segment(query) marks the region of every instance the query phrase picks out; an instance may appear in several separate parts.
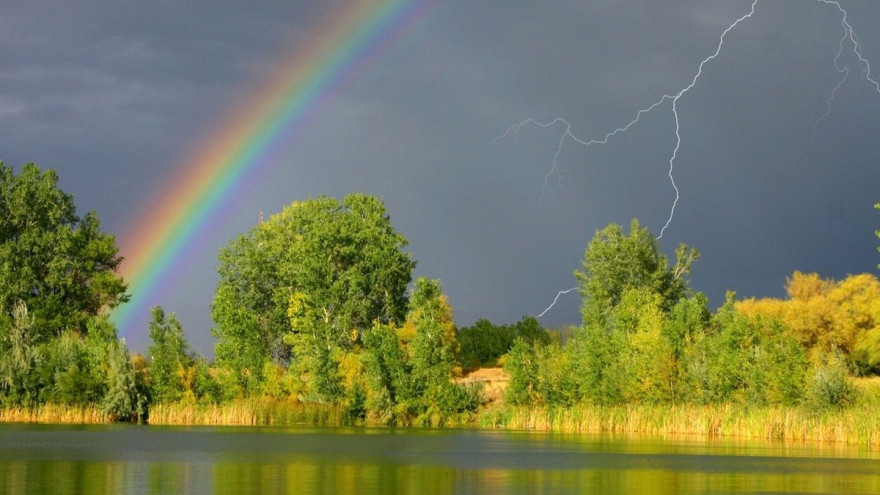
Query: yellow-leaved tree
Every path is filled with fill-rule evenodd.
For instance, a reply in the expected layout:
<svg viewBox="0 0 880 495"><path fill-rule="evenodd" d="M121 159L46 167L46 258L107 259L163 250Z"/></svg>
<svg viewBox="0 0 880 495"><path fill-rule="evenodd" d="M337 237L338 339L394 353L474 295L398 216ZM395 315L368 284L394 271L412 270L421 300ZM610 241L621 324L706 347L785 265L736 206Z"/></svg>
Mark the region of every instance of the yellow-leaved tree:
<svg viewBox="0 0 880 495"><path fill-rule="evenodd" d="M809 350L809 355L814 362L819 362L831 353L840 352L849 357L862 373L880 373L880 282L874 275L868 274L851 275L841 281L823 279L816 273L806 274L796 271L787 281L788 299L750 299L736 303L736 309L750 317L760 315L769 316L783 322L791 333Z"/></svg>

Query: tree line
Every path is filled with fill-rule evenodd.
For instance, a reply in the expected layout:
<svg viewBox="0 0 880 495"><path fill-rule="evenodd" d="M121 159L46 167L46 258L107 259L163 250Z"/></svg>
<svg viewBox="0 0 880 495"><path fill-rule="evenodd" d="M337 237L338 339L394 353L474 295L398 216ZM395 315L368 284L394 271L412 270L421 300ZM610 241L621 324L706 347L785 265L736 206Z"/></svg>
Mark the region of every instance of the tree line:
<svg viewBox="0 0 880 495"><path fill-rule="evenodd" d="M212 362L192 352L178 318L161 307L152 308L147 356L131 355L106 315L128 299L126 284L116 272L121 261L113 236L101 232L96 213L77 216L72 197L58 189L56 173L27 164L17 176L0 161L0 407L97 404L105 413L121 420L148 419L150 404L221 404L250 399L342 407L349 421L375 424L436 425L467 422L481 405L480 389L458 383L465 370L502 365L511 376L505 399L508 404L569 407L580 404L679 403L730 403L844 408L857 397L850 377L880 373L880 284L873 275L856 275L839 282L797 272L787 281L788 299L737 300L732 292L719 310L710 312L706 296L690 288L688 277L700 253L681 244L670 261L649 231L633 219L628 232L614 223L598 231L586 247L581 269L574 271L582 299L581 322L565 340L541 327L533 316L504 326L481 320L459 330L439 280L411 278L416 263L405 249L408 240L393 228L382 200L362 194L295 202L228 243L219 253L219 280L212 305L216 354Z"/></svg>
<svg viewBox="0 0 880 495"><path fill-rule="evenodd" d="M689 288L686 277L699 254L692 248L680 245L673 263L660 252L656 239L634 219L627 234L615 224L599 231L586 249L582 270L575 273L583 297L582 324L568 344L534 345L518 340L504 363L512 378L506 395L509 403L569 406L581 403L604 405L627 404L698 404L735 403L747 405L800 405L818 408L843 407L854 402L856 391L849 377L854 373L876 373L876 357L880 351L880 284L873 275L852 276L841 282L823 281L816 275L794 274L788 283L790 300L737 301L731 292L723 306L712 314L706 296Z"/></svg>

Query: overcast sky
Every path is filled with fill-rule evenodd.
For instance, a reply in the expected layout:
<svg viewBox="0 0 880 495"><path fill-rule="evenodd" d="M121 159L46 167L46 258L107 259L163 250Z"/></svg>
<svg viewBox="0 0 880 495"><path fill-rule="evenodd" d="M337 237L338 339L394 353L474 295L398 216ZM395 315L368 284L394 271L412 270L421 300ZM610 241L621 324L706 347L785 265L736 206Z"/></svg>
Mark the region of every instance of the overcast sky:
<svg viewBox="0 0 880 495"><path fill-rule="evenodd" d="M668 218L676 194L667 175L675 142L675 121L669 101L642 116L638 124L603 145L586 148L568 139L559 156L560 175L545 182L564 127L525 126L503 140L493 140L522 119L566 119L581 140L599 138L628 122L665 94L675 95L691 83L701 62L716 51L722 31L750 10L751 1L616 1L441 0L374 58L294 137L281 139L251 188L229 201L229 217L203 241L200 253L154 302L179 315L194 347L212 355L210 304L216 284L217 250L233 237L295 200L360 191L384 197L394 226L409 239L418 274L441 279L462 327L482 317L502 324L542 312L561 289L571 288L586 245L598 228L638 217L656 236ZM880 183L880 92L864 78L851 45L846 43L838 64L850 70L825 119L829 96L842 77L833 63L844 33L838 8L813 0L758 1L756 12L727 35L719 56L705 65L697 84L677 101L681 141L673 173L681 198L660 244L669 254L680 241L696 246L703 256L694 267L691 285L720 306L726 290L736 290L741 297L782 295L786 277L796 269L838 279L852 273L877 272ZM0 2L0 159L18 170L27 161L59 171L62 189L74 195L80 213L96 209L105 231L120 234L180 166L187 152L210 137L212 127L266 79L281 56L310 38L310 31L329 10L346 8L347 1L310 0L7 2ZM880 2L841 0L865 56L880 72ZM572 292L541 319L548 326L579 322L578 298ZM126 337L135 351L147 348L147 321Z"/></svg>

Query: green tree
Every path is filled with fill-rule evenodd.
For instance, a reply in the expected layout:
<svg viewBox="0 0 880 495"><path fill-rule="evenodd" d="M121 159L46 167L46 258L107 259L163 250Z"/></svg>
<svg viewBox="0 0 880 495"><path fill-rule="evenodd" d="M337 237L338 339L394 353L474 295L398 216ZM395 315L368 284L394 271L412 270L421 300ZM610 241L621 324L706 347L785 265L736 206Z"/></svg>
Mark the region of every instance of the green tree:
<svg viewBox="0 0 880 495"><path fill-rule="evenodd" d="M679 389L681 356L691 331L690 326L701 318L705 297L692 296L686 278L699 255L695 249L682 244L676 249L676 260L673 266L660 250L657 240L634 219L628 235L614 223L597 232L586 248L582 271L574 271L584 300L582 307L583 327L576 332L572 347L580 397L589 402L607 404L626 402L655 402L676 400Z"/></svg>
<svg viewBox="0 0 880 495"><path fill-rule="evenodd" d="M0 163L0 310L10 312L18 301L25 302L33 319L32 330L36 341L41 342L60 335L66 329L82 331L89 319L127 300L126 285L116 271L121 261L114 237L100 232L97 215L93 212L81 217L76 215L73 198L57 188L58 177L53 170L42 171L33 164L25 165L17 177L11 168Z"/></svg>
<svg viewBox="0 0 880 495"><path fill-rule="evenodd" d="M849 371L843 357L840 353L835 352L824 356L824 362L816 368L811 371L807 386L806 402L808 406L821 410L825 409L842 408L852 404L858 398L858 392L849 375Z"/></svg>
<svg viewBox="0 0 880 495"><path fill-rule="evenodd" d="M367 377L366 381L365 402L367 416L388 423L431 425L435 426L456 421L462 416L471 412L478 406L477 395L455 384L453 380L460 372L456 362L458 347L456 329L452 319L452 310L442 293L439 281L419 278L415 284L406 321L400 329L377 322L372 330L364 336L364 366Z"/></svg>
<svg viewBox="0 0 880 495"><path fill-rule="evenodd" d="M364 335L364 352L363 357L366 379L366 393L365 404L368 421L384 424L391 424L405 420L409 415L410 404L408 403L415 395L412 390L411 367L395 328L389 324L381 324L377 322L372 330Z"/></svg>
<svg viewBox="0 0 880 495"><path fill-rule="evenodd" d="M626 291L633 289L646 289L660 296L660 307L666 311L688 294L688 282L686 278L690 272L692 263L699 257L699 253L692 247L681 244L676 250L676 262L671 267L668 259L660 250L658 241L645 228L641 227L637 219L632 219L629 235L625 235L620 225L612 224L597 232L586 248L582 271L576 270L574 274L578 281L583 299L582 313L585 324L603 323L609 311L618 304Z"/></svg>
<svg viewBox="0 0 880 495"><path fill-rule="evenodd" d="M670 344L672 349L672 358L676 364L674 371L675 375L672 380L669 399L673 401L682 401L694 400L694 392L688 383L688 377L689 369L693 364L690 360L695 343L703 339L712 327L712 315L708 308L708 299L703 293L697 293L690 297L680 300L672 309L666 317L663 333Z"/></svg>
<svg viewBox="0 0 880 495"><path fill-rule="evenodd" d="M454 386L452 382L456 365L456 356L458 349L455 326L452 320L452 311L442 294L439 281L419 278L412 296L410 312L406 323L414 326L415 334L409 345L409 357L412 364L412 379L416 387L416 395L421 403L423 412L428 423L435 424L439 422L430 416L444 417L456 408Z"/></svg>
<svg viewBox="0 0 880 495"><path fill-rule="evenodd" d="M645 290L634 289L625 292L620 304L614 309L615 331L624 333L627 337L627 350L620 358L623 369L623 390L626 401L630 403L644 402L649 403L666 402L673 399L676 387L677 367L673 346L664 330L667 324L666 315L660 308L660 297Z"/></svg>
<svg viewBox="0 0 880 495"><path fill-rule="evenodd" d="M291 369L296 370L297 375L305 377L304 397L307 401L318 402L331 402L340 398L343 393L339 365L343 352L342 347L343 343L338 340L331 328L330 315L317 307L306 293L296 292L290 297L289 312L292 331L285 334L283 341L293 349L296 357Z"/></svg>
<svg viewBox="0 0 880 495"><path fill-rule="evenodd" d="M529 316L524 316L518 323L506 325L495 325L485 319L479 319L471 326L460 329L458 333L458 339L460 346L460 363L464 369L475 369L480 367L497 366L499 358L511 350L516 339L520 338L529 343L538 343L549 344L550 336L546 330L542 328L536 318Z"/></svg>
<svg viewBox="0 0 880 495"><path fill-rule="evenodd" d="M219 403L222 398L222 390L216 378L212 375L211 368L205 357L200 355L190 355L193 359L191 370L192 374L192 392L196 399L215 403Z"/></svg>
<svg viewBox="0 0 880 495"><path fill-rule="evenodd" d="M805 351L779 320L766 317L749 318L735 309L733 293L728 293L726 302L714 316L711 329L697 339L689 355L688 380L692 394L691 399L698 402L735 402L757 404L795 404L803 397L808 366Z"/></svg>
<svg viewBox="0 0 880 495"><path fill-rule="evenodd" d="M92 355L94 351L105 352L106 342L100 350L89 347L79 333L71 330L65 330L60 336L43 346L44 359L39 366L41 381L44 386L41 391L41 402L82 406L99 402L106 392L106 383L101 374L104 370L102 365L97 370L92 368Z"/></svg>
<svg viewBox="0 0 880 495"><path fill-rule="evenodd" d="M488 319L478 319L472 326L461 328L458 337L461 352L460 361L463 368L468 369L474 369L491 364L510 349L513 344L513 336L511 332L507 332L504 326L493 325Z"/></svg>
<svg viewBox="0 0 880 495"><path fill-rule="evenodd" d="M669 315L661 309L661 297L647 287L629 289L624 292L618 304L607 312L604 325L586 325L576 336L574 349L581 358L576 361L581 370L575 374L581 378L579 387L587 401L601 404L630 403L652 403L673 401L677 398L680 362L677 357Z"/></svg>
<svg viewBox="0 0 880 495"><path fill-rule="evenodd" d="M43 359L42 352L32 341L32 331L33 321L24 302L18 301L13 308L11 317L0 321L0 365L0 402L4 405L21 405L30 406L38 403L41 386L38 371L38 366Z"/></svg>
<svg viewBox="0 0 880 495"><path fill-rule="evenodd" d="M214 334L218 339L215 351L217 365L224 376L227 389L234 386L242 395L257 390L265 362L269 360L285 363L303 357L315 366L307 372L324 375L325 395L332 387L334 365L331 361L337 350L347 350L360 345L364 332L372 328L374 321L396 323L404 317L406 309L406 290L415 264L404 251L407 240L394 230L381 200L362 194L351 194L341 202L332 198L322 197L291 205L230 243L220 254L220 280L213 304Z"/></svg>
<svg viewBox="0 0 880 495"><path fill-rule="evenodd" d="M526 404L538 402L537 390L538 374L538 362L533 346L522 339L516 339L504 363L504 369L509 373L510 379L504 395L505 401L512 404Z"/></svg>
<svg viewBox="0 0 880 495"><path fill-rule="evenodd" d="M581 400L578 387L579 383L577 371L577 356L568 346L564 347L557 343L545 344L538 342L532 344L537 365L537 379L536 383L537 401L552 406L570 406Z"/></svg>
<svg viewBox="0 0 880 495"><path fill-rule="evenodd" d="M101 411L117 420L135 420L143 417L146 407L146 397L139 393L137 382L136 371L124 341L113 341L107 345L108 369L106 380L107 392L99 403Z"/></svg>
<svg viewBox="0 0 880 495"><path fill-rule="evenodd" d="M150 323L150 338L152 342L148 349L148 354L150 358L151 380L151 397L154 402L174 402L183 398L186 387L185 379L193 365L193 361L188 352L188 344L181 325L175 314L166 315L161 305L152 308L152 319Z"/></svg>

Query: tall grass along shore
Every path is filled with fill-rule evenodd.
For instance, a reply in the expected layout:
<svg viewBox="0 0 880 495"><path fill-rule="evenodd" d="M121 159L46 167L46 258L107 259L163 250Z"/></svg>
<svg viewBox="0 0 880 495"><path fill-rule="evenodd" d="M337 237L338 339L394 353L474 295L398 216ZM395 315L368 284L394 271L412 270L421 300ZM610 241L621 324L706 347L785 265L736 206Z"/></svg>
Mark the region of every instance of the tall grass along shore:
<svg viewBox="0 0 880 495"><path fill-rule="evenodd" d="M494 428L582 433L607 433L637 435L731 437L808 442L854 444L880 449L880 418L871 404L860 404L846 409L818 411L799 407L748 407L732 404L714 405L639 405L602 406L584 405L562 408L544 408L495 404L480 411L474 418L473 425L483 428ZM223 404L206 404L184 403L156 404L150 409L149 423L155 425L300 425L337 426L351 423L343 407L326 404L305 404L286 401L262 400L241 400ZM73 407L48 404L35 408L0 408L0 422L89 424L108 423L113 419L93 407Z"/></svg>
<svg viewBox="0 0 880 495"><path fill-rule="evenodd" d="M727 404L723 405L634 405L608 406L576 406L568 408L543 408L512 406L504 406L484 411L477 419L480 427L595 433L667 435L694 435L710 437L736 437L781 440L859 444L876 448L880 447L880 420L875 409L866 405L840 410L815 411L806 408L754 407Z"/></svg>

